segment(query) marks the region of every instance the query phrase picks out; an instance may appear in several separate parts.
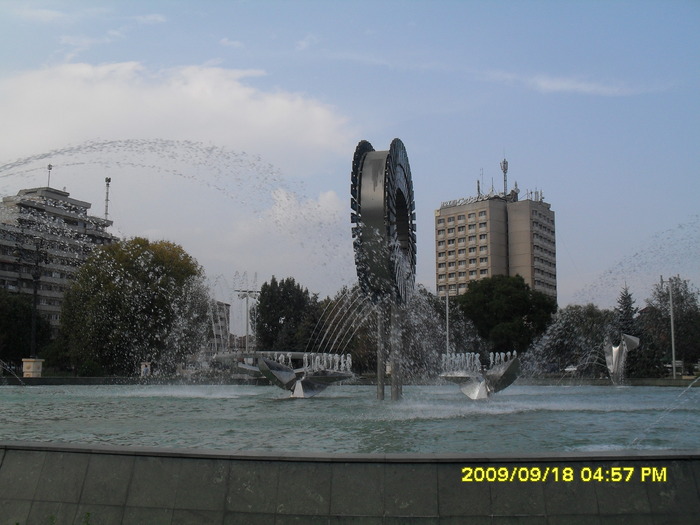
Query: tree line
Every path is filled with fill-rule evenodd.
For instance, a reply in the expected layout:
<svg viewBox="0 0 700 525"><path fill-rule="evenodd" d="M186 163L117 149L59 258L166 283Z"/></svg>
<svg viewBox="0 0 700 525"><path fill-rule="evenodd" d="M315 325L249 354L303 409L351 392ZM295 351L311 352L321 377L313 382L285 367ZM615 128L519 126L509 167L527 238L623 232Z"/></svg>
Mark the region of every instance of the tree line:
<svg viewBox="0 0 700 525"><path fill-rule="evenodd" d="M518 351L529 374L559 374L566 368L579 375L594 377L606 374L603 345L618 343L621 332L641 338L641 347L628 355L627 374L631 377L656 377L666 374L664 364L670 362L670 313L668 289L673 289L676 357L688 373L700 357L700 312L697 289L679 277L657 284L641 309L627 288L622 289L615 309L602 309L594 305L571 305L558 309L554 299L531 289L520 276L496 276L469 283L466 293L448 299L449 304L420 285L402 310L401 346L406 373L425 377L437 374L440 355L445 352L479 352L485 359L489 352ZM98 248L81 268L64 296L60 327L53 340L48 322L40 318L37 330L38 347L47 367L79 375L133 375L141 362L152 362L166 375L204 346L212 333L209 318L210 297L201 266L176 243L135 238ZM339 351L352 355L355 372L375 372L379 324L375 306L354 287L341 289L335 296L321 299L290 277L279 280L274 276L262 285L257 303L251 309L251 325L259 350L286 351ZM27 356L32 298L0 290L0 361L17 363ZM449 337L445 334L449 306Z"/></svg>

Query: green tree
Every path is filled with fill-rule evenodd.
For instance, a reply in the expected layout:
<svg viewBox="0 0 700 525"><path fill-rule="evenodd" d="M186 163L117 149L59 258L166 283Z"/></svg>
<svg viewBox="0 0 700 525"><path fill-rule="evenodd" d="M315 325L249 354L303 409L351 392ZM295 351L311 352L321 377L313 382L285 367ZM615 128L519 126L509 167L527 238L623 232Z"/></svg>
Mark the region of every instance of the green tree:
<svg viewBox="0 0 700 525"><path fill-rule="evenodd" d="M634 305L635 302L627 286L625 285L619 295L617 305L614 310L615 316L615 330L620 333L636 336L638 330L636 324L636 317L638 310ZM615 339L613 342L617 343L620 337L619 334L615 334Z"/></svg>
<svg viewBox="0 0 700 525"><path fill-rule="evenodd" d="M317 305L317 296L311 296L307 289L296 283L294 279L289 277L279 281L273 276L269 283L264 283L261 287L257 304L253 309L254 329L259 350L304 351L319 314L319 309Z"/></svg>
<svg viewBox="0 0 700 525"><path fill-rule="evenodd" d="M662 356L656 344L652 341L646 341L641 336L640 346L627 354L625 365L625 377L638 378L659 377L663 375L663 367ZM633 297L626 284L618 297L617 305L614 310L615 319L611 341L616 345L620 343L621 334L627 334L639 337L642 329L642 321L647 319L640 319Z"/></svg>
<svg viewBox="0 0 700 525"><path fill-rule="evenodd" d="M556 309L556 302L542 293L530 289L521 276L514 277L498 275L492 277L470 282L465 294L458 297L458 304L468 319L472 321L480 336L490 342L494 351L510 351L515 349L521 352L526 350L534 338L543 332L549 324Z"/></svg>
<svg viewBox="0 0 700 525"><path fill-rule="evenodd" d="M28 294L16 294L10 293L0 288L0 360L17 365L21 364L21 359L30 356L32 304L32 296ZM37 312L37 320L36 331L37 353L43 357L43 347L49 343L51 332L50 323Z"/></svg>
<svg viewBox="0 0 700 525"><path fill-rule="evenodd" d="M700 358L700 317L699 292L690 282L679 277L671 277L666 283L657 283L652 290L652 297L646 300L647 306L643 310L641 323L643 328L640 337L662 353L666 362L671 362L671 329L669 287L672 289L676 359L683 361L685 370L690 371Z"/></svg>
<svg viewBox="0 0 700 525"><path fill-rule="evenodd" d="M61 318L61 333L71 353L73 364L82 374L102 373L120 375L134 375L141 361L152 361L163 373L172 373L177 365L185 360L187 356L199 350L204 342L208 329L207 315L208 295L200 265L178 245L167 241L151 242L143 238L134 238L129 240L103 247L95 252L80 269L73 285L66 293Z"/></svg>

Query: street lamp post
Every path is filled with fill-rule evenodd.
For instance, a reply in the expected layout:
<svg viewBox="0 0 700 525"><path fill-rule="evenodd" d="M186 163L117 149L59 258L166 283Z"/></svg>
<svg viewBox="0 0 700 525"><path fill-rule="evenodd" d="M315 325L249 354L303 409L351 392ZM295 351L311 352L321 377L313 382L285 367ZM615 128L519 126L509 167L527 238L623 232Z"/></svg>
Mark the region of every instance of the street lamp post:
<svg viewBox="0 0 700 525"><path fill-rule="evenodd" d="M235 292L239 293L239 298L246 298L246 323L245 346L245 352L248 353L249 351L249 299L252 295L254 299L261 293L257 290L236 289Z"/></svg>
<svg viewBox="0 0 700 525"><path fill-rule="evenodd" d="M672 373L673 379L676 379L676 364L675 349L674 316L673 297L673 293L672 278L669 278L668 283L669 302L670 314L671 336L672 364ZM661 284L663 287L664 281L662 275L661 278Z"/></svg>
<svg viewBox="0 0 700 525"><path fill-rule="evenodd" d="M33 292L31 318L30 351L29 359L23 359L24 365L24 373L25 377L41 377L41 364L43 360L38 359L37 352L37 326L38 292L42 271L41 264L47 262L47 254L43 247L43 240L39 237L34 237L34 249L28 249L23 246L24 243L18 245L15 252L21 265L22 261L27 261L33 264L30 273L33 283Z"/></svg>

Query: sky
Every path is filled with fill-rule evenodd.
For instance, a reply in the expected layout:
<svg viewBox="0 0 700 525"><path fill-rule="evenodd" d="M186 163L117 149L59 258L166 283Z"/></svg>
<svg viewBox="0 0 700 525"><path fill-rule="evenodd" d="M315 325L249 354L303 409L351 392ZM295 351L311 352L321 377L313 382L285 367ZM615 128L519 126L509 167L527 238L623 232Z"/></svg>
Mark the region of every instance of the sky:
<svg viewBox="0 0 700 525"><path fill-rule="evenodd" d="M442 202L475 195L477 179L485 189L502 189L501 159L509 161L508 181L522 190L540 190L556 214L558 306L591 302L611 308L626 284L640 307L661 276L678 275L700 285L700 1L361 1L199 1L0 0L0 195L13 195L22 188L50 185L92 204L92 214L110 216L113 234L179 242L204 267L217 299L238 301L235 290L256 288L272 276L292 278L322 298L356 282L350 230L349 182L353 151L360 140L369 140L377 150L385 150L396 136L406 144L413 179L417 219L417 282L435 290L434 212ZM105 177L111 178L107 211Z"/></svg>

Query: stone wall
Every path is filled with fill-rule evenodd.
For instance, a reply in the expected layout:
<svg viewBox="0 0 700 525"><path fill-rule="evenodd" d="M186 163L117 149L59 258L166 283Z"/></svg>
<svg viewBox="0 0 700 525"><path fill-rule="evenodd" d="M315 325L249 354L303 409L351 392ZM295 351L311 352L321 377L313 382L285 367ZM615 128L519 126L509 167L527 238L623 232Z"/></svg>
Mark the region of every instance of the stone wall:
<svg viewBox="0 0 700 525"><path fill-rule="evenodd" d="M674 524L697 523L700 515L700 451L685 453L628 452L497 457L458 455L251 455L204 451L25 443L0 443L0 525L65 524L197 524L398 524L595 523Z"/></svg>

